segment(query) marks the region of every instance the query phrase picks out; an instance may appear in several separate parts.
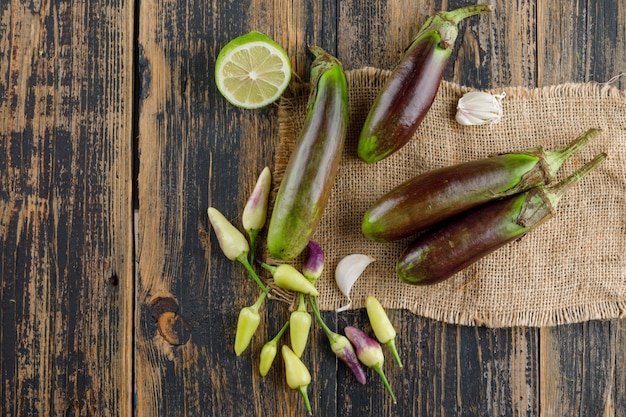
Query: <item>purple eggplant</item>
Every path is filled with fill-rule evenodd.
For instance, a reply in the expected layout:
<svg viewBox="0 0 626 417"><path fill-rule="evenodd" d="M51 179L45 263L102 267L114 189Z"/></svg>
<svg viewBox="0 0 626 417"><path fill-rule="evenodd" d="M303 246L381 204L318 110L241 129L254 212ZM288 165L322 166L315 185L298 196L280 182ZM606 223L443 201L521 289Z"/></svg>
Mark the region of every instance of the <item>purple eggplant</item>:
<svg viewBox="0 0 626 417"><path fill-rule="evenodd" d="M453 218L437 227L434 231L421 236L406 248L397 261L396 273L400 280L406 283L421 285L435 284L443 281L501 247L521 237L555 215L555 210L563 193L603 162L607 155L602 153L566 179L553 186L547 187L540 187L493 202L488 203Z"/></svg>
<svg viewBox="0 0 626 417"><path fill-rule="evenodd" d="M540 147L521 152L503 154L438 169L421 174L405 182L381 197L366 211L362 223L362 232L369 239L383 242L396 240L415 235L422 230L450 217L486 202L521 192L536 186L549 184L563 163L584 147L601 132L597 129L590 129L561 149L554 151L547 151Z"/></svg>
<svg viewBox="0 0 626 417"><path fill-rule="evenodd" d="M358 156L367 163L374 163L388 156L402 147L408 142L431 107L439 87L448 60L451 55L458 32L458 23L468 17L493 10L492 5L481 4L464 7L451 11L441 11L429 17L421 28L416 37L408 47L386 83L382 88L368 114L360 135L358 145Z"/></svg>

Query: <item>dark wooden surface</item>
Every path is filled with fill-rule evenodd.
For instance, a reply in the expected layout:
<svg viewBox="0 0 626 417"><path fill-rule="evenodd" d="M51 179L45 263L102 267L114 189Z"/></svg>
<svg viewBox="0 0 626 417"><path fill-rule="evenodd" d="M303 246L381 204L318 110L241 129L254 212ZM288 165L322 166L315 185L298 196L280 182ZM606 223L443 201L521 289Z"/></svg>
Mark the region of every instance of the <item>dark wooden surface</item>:
<svg viewBox="0 0 626 417"><path fill-rule="evenodd" d="M237 311L257 297L254 287L246 284L243 269L225 259L209 232L206 208L213 204L235 222L258 174L265 165L272 166L277 137L276 106L246 112L230 106L218 93L213 80L214 60L220 48L232 38L253 29L267 33L286 48L298 76L308 80L308 44L317 44L338 56L347 70L369 65L390 69L429 13L466 5L465 1L408 0L327 2L154 0L90 2L0 0L0 405L3 416L87 415L187 416L304 415L300 395L286 387L280 360L266 378L258 377L258 351L267 337L275 333L287 317L284 306L268 302L253 347L237 359L232 349ZM338 366L322 333L316 330L304 358L314 376L309 391L315 416L545 415L626 416L626 321L622 319L581 323L549 328L492 329L455 326L418 317L401 310L389 312L397 325L405 367L400 371L389 361L384 367L399 400L394 406L371 371L367 387L356 384L343 366ZM606 81L626 71L626 1L494 0L495 14L462 22L458 44L445 75L447 80L479 88L506 86L545 86L565 82ZM323 315L333 327L367 324L363 310L337 314L328 311ZM626 75L612 82L621 89L626 88Z"/></svg>

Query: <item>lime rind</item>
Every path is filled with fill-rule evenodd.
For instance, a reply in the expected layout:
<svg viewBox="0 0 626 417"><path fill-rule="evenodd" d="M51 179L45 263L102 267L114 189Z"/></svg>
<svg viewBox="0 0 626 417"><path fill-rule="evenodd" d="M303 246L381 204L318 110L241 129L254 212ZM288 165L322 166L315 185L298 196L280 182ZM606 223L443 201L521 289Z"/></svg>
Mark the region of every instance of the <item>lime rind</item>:
<svg viewBox="0 0 626 417"><path fill-rule="evenodd" d="M263 107L276 101L286 89L291 79L291 65L288 57L283 48L270 38L258 32L250 32L231 41L221 50L216 61L215 74L216 83L219 91L230 103L236 106L250 109Z"/></svg>

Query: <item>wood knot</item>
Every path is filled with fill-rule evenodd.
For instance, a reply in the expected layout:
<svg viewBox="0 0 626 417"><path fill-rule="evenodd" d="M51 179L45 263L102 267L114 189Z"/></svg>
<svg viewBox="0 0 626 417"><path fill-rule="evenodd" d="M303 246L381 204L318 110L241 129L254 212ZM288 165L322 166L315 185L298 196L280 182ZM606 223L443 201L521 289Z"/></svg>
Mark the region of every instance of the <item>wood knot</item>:
<svg viewBox="0 0 626 417"><path fill-rule="evenodd" d="M178 314L179 306L176 300L172 297L157 297L149 302L152 318L156 321L159 334L171 345L176 346L185 344L190 338L190 332L187 324L182 317Z"/></svg>

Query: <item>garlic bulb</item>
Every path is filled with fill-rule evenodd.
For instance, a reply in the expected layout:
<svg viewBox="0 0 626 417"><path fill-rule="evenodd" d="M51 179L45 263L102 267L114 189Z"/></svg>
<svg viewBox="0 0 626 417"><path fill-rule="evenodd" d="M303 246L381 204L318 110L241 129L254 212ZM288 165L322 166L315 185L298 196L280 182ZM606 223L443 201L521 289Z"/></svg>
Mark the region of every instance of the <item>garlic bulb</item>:
<svg viewBox="0 0 626 417"><path fill-rule="evenodd" d="M369 264L375 260L367 255L359 254L352 254L343 258L338 264L335 271L335 277L337 285L342 293L347 297L349 302L335 311L340 312L346 310L352 305L352 301L350 297L350 292L352 287L356 281L362 274Z"/></svg>
<svg viewBox="0 0 626 417"><path fill-rule="evenodd" d="M501 101L505 96L504 92L498 95L493 95L485 92L475 91L464 94L458 101L456 117L457 122L463 125L481 125L487 123L493 124L499 122L502 116L503 112Z"/></svg>

